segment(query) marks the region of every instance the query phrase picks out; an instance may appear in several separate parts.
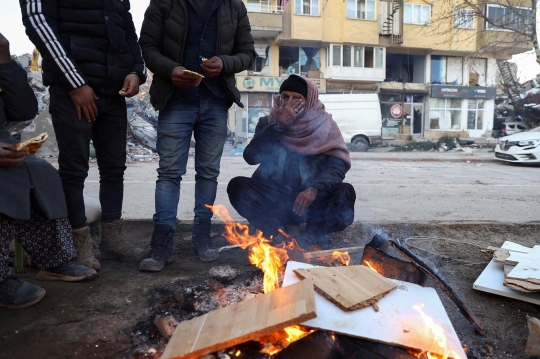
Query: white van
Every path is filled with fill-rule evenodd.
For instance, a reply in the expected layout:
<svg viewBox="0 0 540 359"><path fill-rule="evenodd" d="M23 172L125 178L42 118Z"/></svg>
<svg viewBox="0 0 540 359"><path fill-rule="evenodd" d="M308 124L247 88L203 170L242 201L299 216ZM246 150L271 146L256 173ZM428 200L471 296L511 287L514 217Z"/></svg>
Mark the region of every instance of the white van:
<svg viewBox="0 0 540 359"><path fill-rule="evenodd" d="M346 143L351 146L352 151L367 151L369 147L376 145L382 145L382 118L378 94L320 94L319 98L338 125Z"/></svg>

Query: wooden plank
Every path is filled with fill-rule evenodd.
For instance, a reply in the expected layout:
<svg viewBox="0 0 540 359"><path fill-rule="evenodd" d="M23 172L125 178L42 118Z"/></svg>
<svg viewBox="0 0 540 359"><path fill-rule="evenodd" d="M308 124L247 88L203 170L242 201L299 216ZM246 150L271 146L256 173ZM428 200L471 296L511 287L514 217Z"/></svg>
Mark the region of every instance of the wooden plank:
<svg viewBox="0 0 540 359"><path fill-rule="evenodd" d="M487 251L495 252L496 251L505 251L521 253L526 253L529 251L522 250L518 250L506 248L497 247L489 246L485 249L487 249ZM527 248L529 249L531 248L525 247L523 248ZM512 242L507 242L510 243L514 243ZM511 246L514 248L516 247Z"/></svg>
<svg viewBox="0 0 540 359"><path fill-rule="evenodd" d="M376 302L398 286L395 283L365 266L361 265L353 266L327 267L304 269L300 269L293 271L301 278L311 278L318 293L342 309L347 311L359 309L372 305L377 309Z"/></svg>
<svg viewBox="0 0 540 359"><path fill-rule="evenodd" d="M431 334L426 331L420 314L413 309L413 305L424 303L424 312L433 318L437 324L443 328L448 340L449 349L454 350L462 359L466 357L458 338L439 297L433 288L425 288L414 284L396 280L392 280L398 287L378 302L380 312L375 312L371 307L353 311L344 311L319 294L315 294L317 306L317 318L301 323L306 326L331 331L342 334L397 346L425 351L428 350L443 356L438 345ZM283 283L284 286L292 285L301 280L292 271L304 268L315 268L310 264L288 261Z"/></svg>
<svg viewBox="0 0 540 359"><path fill-rule="evenodd" d="M251 340L255 340L262 336L267 335L291 325L296 324L316 317L315 294L312 281L306 280L293 286L285 288L280 288L274 291L206 314L188 321L179 324L173 334L161 358L170 359L194 358L223 349Z"/></svg>
<svg viewBox="0 0 540 359"><path fill-rule="evenodd" d="M540 293L526 293L514 290L503 285L505 278L503 267L503 264L491 261L478 278L473 285L473 288L477 290L510 298L527 302L538 305L540 305Z"/></svg>
<svg viewBox="0 0 540 359"><path fill-rule="evenodd" d="M326 257L333 256L331 255L335 252L345 253L346 252L350 254L353 253L361 252L364 250L365 246L355 246L357 247L352 247L340 248L328 250L324 250L312 252L308 252L304 253L304 259L308 260Z"/></svg>

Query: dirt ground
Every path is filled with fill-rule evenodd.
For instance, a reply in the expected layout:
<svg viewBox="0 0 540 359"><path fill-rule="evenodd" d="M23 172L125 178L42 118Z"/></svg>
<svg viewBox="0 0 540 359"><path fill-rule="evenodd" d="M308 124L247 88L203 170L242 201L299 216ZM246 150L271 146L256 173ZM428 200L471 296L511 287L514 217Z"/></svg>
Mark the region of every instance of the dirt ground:
<svg viewBox="0 0 540 359"><path fill-rule="evenodd" d="M162 273L139 273L137 261L103 261L99 277L93 281L81 283L40 282L35 279L37 269L30 268L21 277L45 288L48 293L41 303L25 310L11 311L0 309L0 358L157 358L166 343L151 323L157 314L171 313L179 321L189 319L254 294L262 292L261 275L247 260L246 252L236 249L222 252L222 257L216 262L202 263L195 256L190 246L190 225L179 224L174 259ZM470 358L527 358L524 351L527 336L526 315L540 317L540 307L533 305L473 290L471 286L491 258L478 250L488 245L499 246L506 240L530 246L540 243L540 224L508 225L489 223L448 223L403 225L399 223L380 225L359 223L332 237L334 246L338 248L365 244L378 232L383 231L395 238L403 239L415 236L430 237L406 241L412 251L438 270L482 322L486 335L480 337L444 294L438 293ZM146 247L152 231L152 223L148 221L131 221L126 223L125 233L136 246ZM209 278L208 271L214 265L230 265L239 271L238 277L225 285ZM352 256L352 264L359 264L361 253ZM227 245L226 241L221 237L214 239L217 245ZM214 232L220 234L223 227L215 225ZM427 285L434 286L429 280Z"/></svg>

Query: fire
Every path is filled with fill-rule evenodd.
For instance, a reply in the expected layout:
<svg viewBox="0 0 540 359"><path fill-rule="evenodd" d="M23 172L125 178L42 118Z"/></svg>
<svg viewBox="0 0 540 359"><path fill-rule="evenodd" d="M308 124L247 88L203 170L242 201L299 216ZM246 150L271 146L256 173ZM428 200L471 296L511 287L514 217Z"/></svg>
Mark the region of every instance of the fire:
<svg viewBox="0 0 540 359"><path fill-rule="evenodd" d="M332 254L332 259L334 260L338 260L340 261L342 265L347 266L349 265L351 259L350 258L350 254L349 256L348 252L342 252L334 251Z"/></svg>
<svg viewBox="0 0 540 359"><path fill-rule="evenodd" d="M371 265L369 261L365 260L364 259L364 263L372 270L377 273L379 272Z"/></svg>
<svg viewBox="0 0 540 359"><path fill-rule="evenodd" d="M284 265L289 258L287 252L284 248L279 248L271 246L269 240L263 237L263 233L257 229L254 235L249 233L249 226L233 221L224 205L217 205L215 206L208 206L219 218L225 222L225 233L222 235L232 244L238 245L243 249L249 249L249 261L263 271L264 277L263 281L264 293L270 292L279 287L279 275L283 270Z"/></svg>
<svg viewBox="0 0 540 359"><path fill-rule="evenodd" d="M425 326L426 330L430 332L434 337L435 341L440 348L444 354L442 359L446 359L450 357L457 359L462 359L460 355L455 352L455 351L448 349L447 343L447 339L444 333L444 329L442 327L435 323L434 319L423 312L424 303L418 305L414 305L412 308L419 312ZM426 355L428 359L439 359L440 356L427 352Z"/></svg>
<svg viewBox="0 0 540 359"><path fill-rule="evenodd" d="M263 280L264 294L273 291L279 287L279 274L283 272L284 266L289 258L286 249L300 249L295 240L283 231L279 230L282 235L291 240L289 244L280 248L271 246L269 240L263 237L263 233L257 229L254 235L249 233L249 226L233 221L224 205L206 206L225 223L225 233L222 235L232 244L238 245L240 248L249 250L249 254L248 258L251 263L262 270L264 276ZM310 334L315 331L293 325L282 330L259 339L259 341L265 346L261 352L271 355L276 354L293 342L298 340Z"/></svg>
<svg viewBox="0 0 540 359"><path fill-rule="evenodd" d="M239 357L241 355L241 351L239 350L237 350L235 354L236 357Z"/></svg>

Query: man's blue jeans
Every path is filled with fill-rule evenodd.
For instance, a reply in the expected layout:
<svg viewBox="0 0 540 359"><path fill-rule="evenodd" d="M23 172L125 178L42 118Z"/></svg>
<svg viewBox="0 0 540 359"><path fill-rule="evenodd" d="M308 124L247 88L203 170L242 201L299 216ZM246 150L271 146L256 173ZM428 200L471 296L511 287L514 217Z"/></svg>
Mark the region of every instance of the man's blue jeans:
<svg viewBox="0 0 540 359"><path fill-rule="evenodd" d="M227 122L228 108L216 100L203 98L193 103L178 103L167 105L159 114L157 136L157 150L160 158L157 184L156 182L154 226L166 226L175 229L177 210L180 197L180 184L182 177L186 172L186 168L192 135L193 132L196 141L195 152L195 218L212 218L212 212L205 205L214 205L217 189L217 179L220 172L220 162L227 134Z"/></svg>

